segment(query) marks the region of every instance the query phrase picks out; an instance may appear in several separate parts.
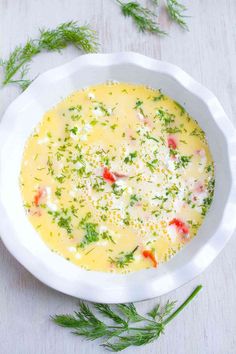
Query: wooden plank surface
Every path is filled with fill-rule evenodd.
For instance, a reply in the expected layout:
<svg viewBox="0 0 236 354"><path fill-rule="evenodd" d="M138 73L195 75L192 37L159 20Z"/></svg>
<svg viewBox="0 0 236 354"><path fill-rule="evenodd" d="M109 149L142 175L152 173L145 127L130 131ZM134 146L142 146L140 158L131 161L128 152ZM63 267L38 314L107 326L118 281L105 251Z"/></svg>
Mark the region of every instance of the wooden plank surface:
<svg viewBox="0 0 236 354"><path fill-rule="evenodd" d="M113 52L127 50L135 51L177 64L210 89L218 96L230 118L235 122L236 110L236 0L205 0L185 1L191 16L188 20L190 31L185 33L169 21L168 16L161 10L161 24L171 35L161 39L152 35L142 35L138 33L130 20L122 17L114 0L0 0L0 57L6 57L10 50L30 36L37 36L38 28L54 26L64 21L76 20L82 23L89 22L98 32L101 45L100 52ZM50 314L73 311L79 301L48 288L33 277L11 256L0 241L0 354L65 354L106 353L94 342L87 342L52 324L49 319ZM183 300L197 284L203 284L204 288L197 300L168 327L165 334L156 342L147 346L128 350L125 353L150 354L236 354L236 255L236 240L233 236L228 245L204 274L183 287L160 299L144 302L137 305L143 312L158 301L164 302L167 298ZM72 48L67 48L62 54L41 54L34 60L31 73L32 77L37 74L73 58L80 53ZM0 88L0 117L11 101L20 93L16 87ZM142 1L151 6L152 0Z"/></svg>

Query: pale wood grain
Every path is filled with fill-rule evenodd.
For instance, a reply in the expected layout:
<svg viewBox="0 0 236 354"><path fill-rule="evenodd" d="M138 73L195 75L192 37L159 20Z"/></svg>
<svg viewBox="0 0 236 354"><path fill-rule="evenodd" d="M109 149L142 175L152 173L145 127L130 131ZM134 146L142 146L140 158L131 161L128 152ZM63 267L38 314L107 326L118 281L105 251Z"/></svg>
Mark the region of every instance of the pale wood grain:
<svg viewBox="0 0 236 354"><path fill-rule="evenodd" d="M39 27L53 27L61 22L73 19L81 23L88 22L98 31L102 52L112 52L126 50L136 51L177 64L209 88L218 96L230 118L235 122L236 110L236 0L202 0L188 1L189 12L192 17L188 19L190 32L184 32L171 22L161 9L162 17L161 22L165 29L170 31L170 36L162 39L151 35L139 35L131 21L122 17L114 0L0 0L0 56L5 57L16 44L23 42L29 36L36 37ZM71 311L76 308L77 300L59 293L43 285L27 272L7 251L0 242L0 354L69 354L106 353L94 342L88 343L53 325L48 318L50 314ZM236 303L235 298L236 290L236 240L233 236L230 243L205 273L188 284L170 294L171 299L183 300L198 283L204 284L204 289L195 302L166 329L166 333L158 342L136 349L135 353L146 354L236 354ZM61 56L57 54L43 54L34 60L32 71L33 76L40 72L65 62L79 54L74 48L68 48ZM18 89L10 86L0 90L0 113L1 117L8 104L20 93ZM142 311L149 309L158 299L137 304ZM163 296L160 300L164 302L170 296ZM125 352L130 354L134 352L133 348ZM151 0L145 2L151 6Z"/></svg>

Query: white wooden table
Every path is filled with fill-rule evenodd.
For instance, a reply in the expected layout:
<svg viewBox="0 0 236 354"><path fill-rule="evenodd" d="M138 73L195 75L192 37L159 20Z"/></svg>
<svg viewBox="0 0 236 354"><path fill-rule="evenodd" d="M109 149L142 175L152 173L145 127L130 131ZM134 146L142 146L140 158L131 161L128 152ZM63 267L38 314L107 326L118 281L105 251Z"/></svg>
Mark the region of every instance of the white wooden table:
<svg viewBox="0 0 236 354"><path fill-rule="evenodd" d="M121 16L119 9L113 0L0 0L0 56L6 57L10 50L30 36L35 37L41 27L53 27L62 22L74 19L82 24L88 22L99 32L100 52L110 52L132 50L177 64L210 89L218 96L230 118L235 122L236 106L236 0L204 0L186 1L191 16L188 20L190 32L184 33L175 25L170 23L166 14L162 11L161 23L165 30L169 31L170 35L162 39L151 35L143 35L137 32L131 21ZM50 314L69 312L75 309L78 300L59 293L42 284L24 269L8 252L0 241L0 354L41 354L106 353L96 342L87 342L54 325L49 319ZM125 353L156 354L236 354L236 238L232 237L231 241L205 273L188 284L170 294L161 298L164 302L167 298L183 300L197 284L204 284L204 289L196 300L166 330L166 334L156 342L144 347L128 349ZM42 54L35 59L32 68L31 76L67 61L81 53L72 48L67 48L62 54ZM0 117L11 101L20 93L17 88L10 86L0 90ZM149 309L158 299L137 304L143 310ZM151 5L151 0L147 0L146 4Z"/></svg>

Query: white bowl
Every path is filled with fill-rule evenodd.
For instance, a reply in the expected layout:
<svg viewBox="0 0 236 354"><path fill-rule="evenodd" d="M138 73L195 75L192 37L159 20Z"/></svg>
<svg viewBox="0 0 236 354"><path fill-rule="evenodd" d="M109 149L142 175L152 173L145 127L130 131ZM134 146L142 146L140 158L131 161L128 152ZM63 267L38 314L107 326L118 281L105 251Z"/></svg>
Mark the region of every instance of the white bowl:
<svg viewBox="0 0 236 354"><path fill-rule="evenodd" d="M7 109L0 126L1 167L0 176L0 224L2 240L14 257L37 278L46 284L64 293L95 302L116 303L144 300L164 294L182 285L193 278L205 269L223 248L236 227L236 137L234 128L214 95L195 81L181 69L171 64L155 60L139 54L129 52L112 54L90 54L79 57L69 63L42 74ZM104 82L108 80L114 80L148 85L154 88L158 88L178 102L195 118L206 133L215 164L215 173L216 183L213 203L197 236L167 263L160 265L158 269L150 269L124 275L120 275L84 270L52 252L42 240L28 220L24 210L19 185L19 175L23 150L27 139L46 111L74 91L90 85Z"/></svg>

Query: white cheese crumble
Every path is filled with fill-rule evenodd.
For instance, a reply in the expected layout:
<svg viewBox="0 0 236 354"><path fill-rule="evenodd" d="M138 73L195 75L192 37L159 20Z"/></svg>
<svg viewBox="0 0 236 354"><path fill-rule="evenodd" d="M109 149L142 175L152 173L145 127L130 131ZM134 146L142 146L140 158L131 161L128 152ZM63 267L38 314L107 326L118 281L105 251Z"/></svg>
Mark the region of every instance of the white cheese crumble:
<svg viewBox="0 0 236 354"><path fill-rule="evenodd" d="M76 260L77 259L80 259L81 258L81 254L77 252L75 255Z"/></svg>
<svg viewBox="0 0 236 354"><path fill-rule="evenodd" d="M46 144L49 140L49 138L47 137L43 137L45 138L39 139L37 140L37 144L41 145L42 144Z"/></svg>
<svg viewBox="0 0 236 354"><path fill-rule="evenodd" d="M94 93L90 92L88 94L88 98L91 99L95 99L95 97Z"/></svg>
<svg viewBox="0 0 236 354"><path fill-rule="evenodd" d="M100 117L104 115L104 114L100 108L98 107L96 108L94 108L93 111L92 111L95 116Z"/></svg>
<svg viewBox="0 0 236 354"><path fill-rule="evenodd" d="M56 204L51 202L52 201L48 201L46 204L48 208L52 211L56 211L57 209L57 205Z"/></svg>
<svg viewBox="0 0 236 354"><path fill-rule="evenodd" d="M99 233L101 233L107 231L108 228L104 225L100 225L99 229Z"/></svg>
<svg viewBox="0 0 236 354"><path fill-rule="evenodd" d="M68 251L70 252L74 252L72 253L76 252L76 247L75 247L72 246L68 247Z"/></svg>

